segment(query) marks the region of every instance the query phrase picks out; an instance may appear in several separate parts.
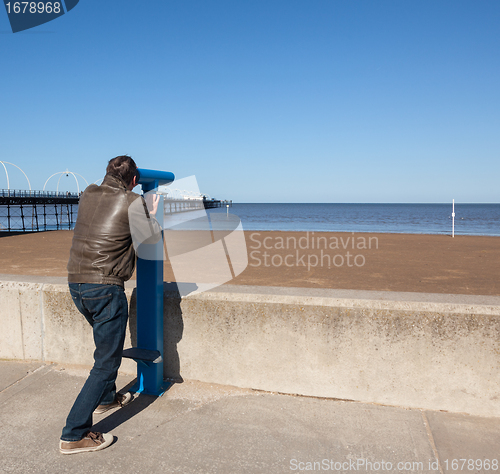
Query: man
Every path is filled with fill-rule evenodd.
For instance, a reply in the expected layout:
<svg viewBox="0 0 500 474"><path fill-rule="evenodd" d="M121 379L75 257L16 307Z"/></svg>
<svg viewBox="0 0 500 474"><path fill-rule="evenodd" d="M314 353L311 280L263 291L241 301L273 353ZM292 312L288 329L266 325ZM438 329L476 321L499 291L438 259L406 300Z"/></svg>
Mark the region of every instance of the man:
<svg viewBox="0 0 500 474"><path fill-rule="evenodd" d="M125 405L133 399L130 393L123 395L116 392L115 382L121 362L128 316L128 305L124 290L124 282L131 277L135 267L135 253L132 241L129 218L129 207L137 199L143 200L143 206L133 206L144 212L143 219L152 235L161 231L156 220L150 219L144 199L132 191L138 180L137 166L130 156L119 156L109 161L102 185L89 185L81 197L68 266L68 281L73 302L92 327L95 345L94 365L67 418L60 442L60 451L64 454L70 454L104 449L114 441L110 433L91 432L93 413L102 413L110 409ZM156 215L158 200L153 200L151 214Z"/></svg>

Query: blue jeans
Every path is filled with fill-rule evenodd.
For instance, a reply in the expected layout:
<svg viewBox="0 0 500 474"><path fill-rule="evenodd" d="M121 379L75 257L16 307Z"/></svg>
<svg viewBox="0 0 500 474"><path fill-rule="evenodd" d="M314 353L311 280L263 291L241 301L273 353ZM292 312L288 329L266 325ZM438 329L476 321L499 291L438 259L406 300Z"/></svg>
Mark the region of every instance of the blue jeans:
<svg viewBox="0 0 500 474"><path fill-rule="evenodd" d="M66 420L66 425L63 429L61 439L65 441L78 441L83 438L92 426L92 415L97 406L101 404L105 405L113 402L116 394L115 380L121 363L128 316L128 304L123 287L115 285L69 283L70 293L77 308L85 317L92 327L95 345L94 360L94 365Z"/></svg>

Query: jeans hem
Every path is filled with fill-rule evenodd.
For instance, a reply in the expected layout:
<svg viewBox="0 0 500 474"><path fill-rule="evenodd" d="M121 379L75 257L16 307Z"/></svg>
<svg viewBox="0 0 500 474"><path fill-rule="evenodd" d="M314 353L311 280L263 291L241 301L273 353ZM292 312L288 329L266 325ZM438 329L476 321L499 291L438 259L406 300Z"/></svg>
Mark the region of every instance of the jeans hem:
<svg viewBox="0 0 500 474"><path fill-rule="evenodd" d="M82 438L74 440L71 440L65 439L61 437L60 440L64 442L76 442L80 441L84 438L86 437L84 435Z"/></svg>

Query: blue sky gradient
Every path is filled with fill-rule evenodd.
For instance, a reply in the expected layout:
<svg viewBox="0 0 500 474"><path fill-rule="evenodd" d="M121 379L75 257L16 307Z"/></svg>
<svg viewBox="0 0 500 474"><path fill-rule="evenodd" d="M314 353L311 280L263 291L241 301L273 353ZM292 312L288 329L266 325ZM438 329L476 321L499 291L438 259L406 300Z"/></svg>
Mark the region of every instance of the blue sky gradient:
<svg viewBox="0 0 500 474"><path fill-rule="evenodd" d="M164 169L183 177L195 174L201 190L213 196L240 202L450 202L500 202L498 180L500 173L500 5L499 1L357 0L173 0L137 1L125 0L83 0L67 15L28 31L12 34L5 11L0 10L0 160L16 163L29 175L33 188L41 189L49 175L67 168L93 181L102 177L108 159L120 154L130 154L140 167ZM24 177L10 166L11 187L26 187ZM68 177L60 181L69 190L77 189ZM0 188L6 187L5 173L0 167Z"/></svg>

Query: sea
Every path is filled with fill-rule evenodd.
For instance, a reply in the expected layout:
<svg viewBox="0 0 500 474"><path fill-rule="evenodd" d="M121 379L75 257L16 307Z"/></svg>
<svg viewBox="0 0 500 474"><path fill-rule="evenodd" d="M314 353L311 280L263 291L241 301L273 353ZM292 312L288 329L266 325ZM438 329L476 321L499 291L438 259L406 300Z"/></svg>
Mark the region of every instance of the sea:
<svg viewBox="0 0 500 474"><path fill-rule="evenodd" d="M299 203L233 203L229 210L225 207L209 210L209 214L229 213L240 218L244 230L255 231L371 232L376 233L446 234L452 234L452 204L421 204ZM455 235L471 235L500 236L500 204L465 204L455 203ZM49 219L48 229L67 229L72 227L62 208L59 217L60 226L56 226L55 218ZM0 230L6 227L7 223L5 212L0 212ZM25 210L25 222L28 229L34 222ZM11 211L15 216L20 213L11 205ZM21 227L21 220L18 216L14 221ZM74 206L74 217L78 206Z"/></svg>
<svg viewBox="0 0 500 474"><path fill-rule="evenodd" d="M210 210L210 213L229 213L238 216L244 230L267 231L362 232L428 234L452 234L452 203L418 204L307 203L287 204L269 203L234 203L229 209L221 208ZM455 203L455 235L471 235L500 236L500 204L465 204Z"/></svg>

